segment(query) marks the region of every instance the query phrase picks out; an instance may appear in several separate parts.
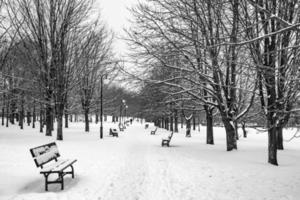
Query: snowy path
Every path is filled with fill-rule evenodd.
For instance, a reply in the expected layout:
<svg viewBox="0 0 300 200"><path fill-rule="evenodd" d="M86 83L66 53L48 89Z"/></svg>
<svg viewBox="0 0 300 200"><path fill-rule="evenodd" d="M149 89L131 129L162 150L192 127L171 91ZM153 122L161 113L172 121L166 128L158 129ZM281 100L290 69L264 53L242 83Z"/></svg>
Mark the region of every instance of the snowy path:
<svg viewBox="0 0 300 200"><path fill-rule="evenodd" d="M197 200L242 199L276 199L289 200L297 199L300 195L300 152L299 141L287 144L288 150L281 152L279 157L282 165L278 168L266 164L266 135L250 134L248 139L239 141L239 151L231 152L225 152L223 132L216 128L216 146L205 145L203 131L199 134L195 132L191 138L185 138L183 134L175 134L170 148L162 148L160 144L164 131L160 128L155 136L149 134L153 126L146 130L139 123L128 128L117 138L105 136L103 140L98 139L98 127L93 124L91 133L82 133L82 124L72 124L72 127L65 132L65 141L57 143L62 157L79 159L75 166L75 179L66 178L65 190L61 191L59 186L51 185L48 192L44 192L44 184L43 177L39 175L30 156L28 149L54 140L54 138L45 137L29 128L22 132L15 127L8 129L1 128L0 137L1 156L0 161L0 177L8 181L0 183L0 199L29 200L41 199L54 200L124 200L174 200L193 199ZM104 127L106 134L109 127L114 125L109 124Z"/></svg>

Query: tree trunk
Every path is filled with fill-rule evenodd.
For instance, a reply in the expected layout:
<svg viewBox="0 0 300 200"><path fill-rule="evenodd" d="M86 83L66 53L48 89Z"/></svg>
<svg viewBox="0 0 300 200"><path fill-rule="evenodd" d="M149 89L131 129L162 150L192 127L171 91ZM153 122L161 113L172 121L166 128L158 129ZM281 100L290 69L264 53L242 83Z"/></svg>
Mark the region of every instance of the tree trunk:
<svg viewBox="0 0 300 200"><path fill-rule="evenodd" d="M42 106L41 104L40 113L40 120L39 118L40 126L40 133L43 133L44 121L43 113Z"/></svg>
<svg viewBox="0 0 300 200"><path fill-rule="evenodd" d="M284 149L283 144L283 128L281 127L276 127L277 137L277 148L278 150L282 150Z"/></svg>
<svg viewBox="0 0 300 200"><path fill-rule="evenodd" d="M183 116L181 116L181 129L183 129Z"/></svg>
<svg viewBox="0 0 300 200"><path fill-rule="evenodd" d="M107 119L107 115L104 115L104 120L106 123Z"/></svg>
<svg viewBox="0 0 300 200"><path fill-rule="evenodd" d="M16 121L19 122L19 113L17 113L19 112L15 113Z"/></svg>
<svg viewBox="0 0 300 200"><path fill-rule="evenodd" d="M271 126L269 126L268 135L268 161L269 163L274 165L278 165L277 158L277 138L276 133L277 133L276 129L275 124L271 123ZM271 119L270 121L272 121Z"/></svg>
<svg viewBox="0 0 300 200"><path fill-rule="evenodd" d="M32 128L35 128L36 116L36 112L35 103L34 101L33 108L33 115L32 124Z"/></svg>
<svg viewBox="0 0 300 200"><path fill-rule="evenodd" d="M22 96L21 104L20 119L19 124L21 129L23 129L24 125L24 116L25 118L24 109L24 101Z"/></svg>
<svg viewBox="0 0 300 200"><path fill-rule="evenodd" d="M73 122L73 115L72 114L68 115L70 116L70 122Z"/></svg>
<svg viewBox="0 0 300 200"><path fill-rule="evenodd" d="M193 129L195 132L196 128L196 116L194 112L193 114Z"/></svg>
<svg viewBox="0 0 300 200"><path fill-rule="evenodd" d="M173 126L174 128L173 123L173 115L171 115L170 120L170 131L174 132L173 131Z"/></svg>
<svg viewBox="0 0 300 200"><path fill-rule="evenodd" d="M238 129L238 122L236 121L232 122L234 123L235 130L235 134L236 140L239 140Z"/></svg>
<svg viewBox="0 0 300 200"><path fill-rule="evenodd" d="M198 117L198 132L200 132L200 114Z"/></svg>
<svg viewBox="0 0 300 200"><path fill-rule="evenodd" d="M4 126L4 122L5 110L4 105L2 108L2 126Z"/></svg>
<svg viewBox="0 0 300 200"><path fill-rule="evenodd" d="M55 118L54 113L54 109L52 109L51 118L51 131L54 131L54 124Z"/></svg>
<svg viewBox="0 0 300 200"><path fill-rule="evenodd" d="M63 140L63 111L58 111L57 120L57 140Z"/></svg>
<svg viewBox="0 0 300 200"><path fill-rule="evenodd" d="M11 112L10 115L10 122L11 124L15 124L14 118L14 114L13 110L9 111Z"/></svg>
<svg viewBox="0 0 300 200"><path fill-rule="evenodd" d="M89 132L89 109L85 109L84 111L85 121L85 132Z"/></svg>
<svg viewBox="0 0 300 200"><path fill-rule="evenodd" d="M191 137L191 119L187 119L189 120L186 120L186 137Z"/></svg>
<svg viewBox="0 0 300 200"><path fill-rule="evenodd" d="M95 121L96 125L99 121L99 118L98 111L95 116L96 116Z"/></svg>
<svg viewBox="0 0 300 200"><path fill-rule="evenodd" d="M45 118L46 125L46 136L52 136L52 126L51 128L52 122L52 107L50 105L46 105L45 111L46 113L45 112L46 117L45 115L46 119Z"/></svg>
<svg viewBox="0 0 300 200"><path fill-rule="evenodd" d="M6 127L9 127L9 105L7 102L6 109ZM23 128L24 127L20 128L23 129Z"/></svg>
<svg viewBox="0 0 300 200"><path fill-rule="evenodd" d="M66 128L70 127L68 125L68 120L69 116L67 111L65 109L65 128Z"/></svg>
<svg viewBox="0 0 300 200"><path fill-rule="evenodd" d="M206 132L206 143L209 144L214 144L213 126L213 120L212 109L209 109L208 106L205 106L206 116L207 127Z"/></svg>
<svg viewBox="0 0 300 200"><path fill-rule="evenodd" d="M27 111L27 125L30 126L31 120L31 112L29 111Z"/></svg>
<svg viewBox="0 0 300 200"><path fill-rule="evenodd" d="M226 117L222 117L222 120L224 124L226 133L226 137L227 151L230 151L234 149L237 149L237 144L236 140L235 131L234 125L232 121Z"/></svg>
<svg viewBox="0 0 300 200"><path fill-rule="evenodd" d="M68 104L66 101L64 111L64 115L65 121L64 119L65 123L65 128L68 128L69 126L69 115L68 108Z"/></svg>
<svg viewBox="0 0 300 200"><path fill-rule="evenodd" d="M175 110L175 130L173 131L177 133L178 131L178 112L179 111Z"/></svg>
<svg viewBox="0 0 300 200"><path fill-rule="evenodd" d="M159 119L157 120L158 126L160 129L161 127L161 120Z"/></svg>
<svg viewBox="0 0 300 200"><path fill-rule="evenodd" d="M246 127L246 123L244 121L240 123L242 124L243 136L245 138L247 138L247 132Z"/></svg>
<svg viewBox="0 0 300 200"><path fill-rule="evenodd" d="M166 124L165 123L166 130L169 130L169 121L168 116L165 120Z"/></svg>

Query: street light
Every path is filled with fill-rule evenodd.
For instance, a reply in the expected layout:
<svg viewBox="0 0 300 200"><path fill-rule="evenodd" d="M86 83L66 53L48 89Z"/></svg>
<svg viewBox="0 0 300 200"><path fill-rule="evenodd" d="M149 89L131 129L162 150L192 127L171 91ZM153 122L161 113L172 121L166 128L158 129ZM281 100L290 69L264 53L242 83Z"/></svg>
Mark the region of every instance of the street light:
<svg viewBox="0 0 300 200"><path fill-rule="evenodd" d="M125 108L125 112L124 117L125 115L125 120L123 121L127 120L127 116L126 112L127 114L128 105L126 105Z"/></svg>
<svg viewBox="0 0 300 200"><path fill-rule="evenodd" d="M123 125L122 124L122 119L123 105L126 109L126 100L123 99L121 102L120 109L120 117L119 126Z"/></svg>
<svg viewBox="0 0 300 200"><path fill-rule="evenodd" d="M104 138L103 137L103 77L106 78L107 78L107 74L104 74L100 76L100 80L101 84L100 89L100 101L101 99L100 108L100 139Z"/></svg>

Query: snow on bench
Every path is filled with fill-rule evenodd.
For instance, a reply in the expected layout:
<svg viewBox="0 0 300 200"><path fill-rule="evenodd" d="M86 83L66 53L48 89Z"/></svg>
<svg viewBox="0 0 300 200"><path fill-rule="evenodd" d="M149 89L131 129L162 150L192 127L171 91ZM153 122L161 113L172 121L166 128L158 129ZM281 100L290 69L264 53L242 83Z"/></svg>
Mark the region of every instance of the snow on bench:
<svg viewBox="0 0 300 200"><path fill-rule="evenodd" d="M45 190L48 191L48 185L57 183L61 184L61 188L63 191L64 187L64 182L63 177L67 174L71 174L73 179L74 177L74 171L73 164L78 160L74 159L58 160L60 156L57 146L55 142L43 145L30 149L31 154L37 167L41 167L41 169L40 173L44 175L45 179ZM50 174L54 174L56 173L58 175L57 179L53 181L48 181L48 177ZM68 168L71 168L71 171L63 171Z"/></svg>
<svg viewBox="0 0 300 200"><path fill-rule="evenodd" d="M169 144L171 140L173 135L173 130L170 135L166 138L162 138L162 142L161 145L162 147L165 146L169 147Z"/></svg>
<svg viewBox="0 0 300 200"><path fill-rule="evenodd" d="M154 135L155 135L155 134L157 130L157 126L156 129L150 132L152 133L149 134Z"/></svg>
<svg viewBox="0 0 300 200"><path fill-rule="evenodd" d="M110 135L114 137L118 137L118 134L117 129L114 129L110 128L109 132L109 136Z"/></svg>
<svg viewBox="0 0 300 200"><path fill-rule="evenodd" d="M121 133L121 131L124 131L125 127L124 125L120 123L118 126Z"/></svg>

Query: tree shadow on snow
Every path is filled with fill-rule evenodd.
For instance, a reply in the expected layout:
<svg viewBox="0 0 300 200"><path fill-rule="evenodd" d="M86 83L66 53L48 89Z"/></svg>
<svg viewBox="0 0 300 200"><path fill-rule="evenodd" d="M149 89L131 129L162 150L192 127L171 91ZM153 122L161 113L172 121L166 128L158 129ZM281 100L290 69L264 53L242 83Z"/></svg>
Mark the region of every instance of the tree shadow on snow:
<svg viewBox="0 0 300 200"><path fill-rule="evenodd" d="M75 178L73 179L69 176L64 177L64 190L61 190L61 184L49 184L48 187L48 191L45 191L45 180L43 176L42 176L38 179L36 179L32 180L19 190L19 193L41 193L52 192L59 193L57 192L67 191L74 187L79 183L80 179L81 178L75 175Z"/></svg>

